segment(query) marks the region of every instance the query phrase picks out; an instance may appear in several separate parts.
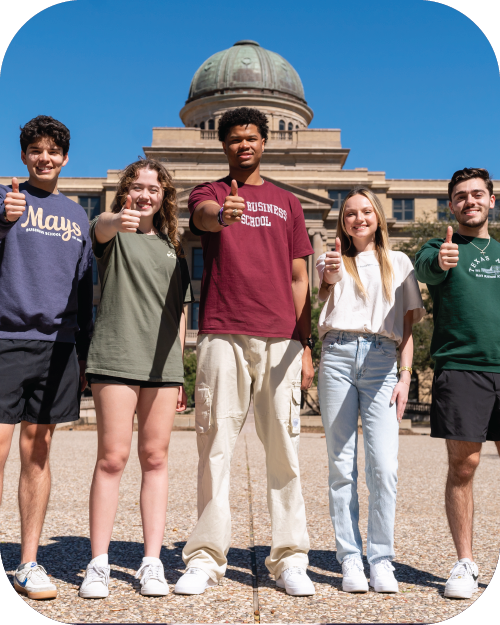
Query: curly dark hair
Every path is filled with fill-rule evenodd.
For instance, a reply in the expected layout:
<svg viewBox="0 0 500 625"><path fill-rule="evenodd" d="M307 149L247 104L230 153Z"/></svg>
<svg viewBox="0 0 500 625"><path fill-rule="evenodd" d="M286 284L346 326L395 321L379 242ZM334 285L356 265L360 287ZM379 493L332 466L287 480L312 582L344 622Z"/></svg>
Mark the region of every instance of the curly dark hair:
<svg viewBox="0 0 500 625"><path fill-rule="evenodd" d="M469 179L479 178L483 179L491 197L493 193L493 183L487 170L483 168L465 168L461 170L457 170L453 175L448 185L448 194L450 202L451 200L454 187L458 184Z"/></svg>
<svg viewBox="0 0 500 625"><path fill-rule="evenodd" d="M153 224L158 231L158 236L166 241L167 236L173 246L178 257L183 258L184 254L179 239L178 228L177 207L176 190L172 183L171 175L161 163L153 159L145 159L141 159L127 166L121 173L114 201L111 209L113 213L118 213L126 203L126 199L130 188L132 184L137 178L141 169L147 169L157 172L159 182L163 190L163 200L160 209L153 217Z"/></svg>
<svg viewBox="0 0 500 625"><path fill-rule="evenodd" d="M224 142L228 133L233 126L241 125L245 126L249 124L253 124L257 127L262 138L267 141L269 128L266 115L257 109L245 107L240 107L225 112L219 120L218 129L218 136L220 141Z"/></svg>
<svg viewBox="0 0 500 625"><path fill-rule="evenodd" d="M68 153L70 145L70 130L62 123L49 116L39 115L28 122L22 127L20 127L21 132L20 137L21 150L26 153L28 146L42 138L47 137L52 138L56 145L62 148L64 156Z"/></svg>

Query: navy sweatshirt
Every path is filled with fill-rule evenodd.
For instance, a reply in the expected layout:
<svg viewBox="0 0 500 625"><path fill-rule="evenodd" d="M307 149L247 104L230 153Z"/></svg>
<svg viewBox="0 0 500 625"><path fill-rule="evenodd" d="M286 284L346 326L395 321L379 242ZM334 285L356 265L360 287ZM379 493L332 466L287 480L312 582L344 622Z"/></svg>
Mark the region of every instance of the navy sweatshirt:
<svg viewBox="0 0 500 625"><path fill-rule="evenodd" d="M15 223L5 221L5 196L12 188L0 184L0 339L44 340L75 343L79 359L86 359L93 326L93 310L92 252L87 214L81 206L60 193L51 194L34 187L27 182L20 185L20 192L24 193L27 203L25 212Z"/></svg>

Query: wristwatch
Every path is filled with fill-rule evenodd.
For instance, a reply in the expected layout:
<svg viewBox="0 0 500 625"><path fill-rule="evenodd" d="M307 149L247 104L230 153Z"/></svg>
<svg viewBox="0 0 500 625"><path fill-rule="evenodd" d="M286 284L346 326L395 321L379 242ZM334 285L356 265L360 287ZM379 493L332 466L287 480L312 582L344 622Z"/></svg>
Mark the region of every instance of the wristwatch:
<svg viewBox="0 0 500 625"><path fill-rule="evenodd" d="M301 340L301 342L304 347L308 346L310 348L311 352L313 351L315 343L314 339L311 337L308 338L304 340Z"/></svg>

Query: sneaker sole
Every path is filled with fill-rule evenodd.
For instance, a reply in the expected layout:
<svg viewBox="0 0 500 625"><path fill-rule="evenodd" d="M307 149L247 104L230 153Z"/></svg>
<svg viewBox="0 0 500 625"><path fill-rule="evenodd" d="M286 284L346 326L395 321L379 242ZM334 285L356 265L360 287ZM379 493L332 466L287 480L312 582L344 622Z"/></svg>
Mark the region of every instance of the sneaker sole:
<svg viewBox="0 0 500 625"><path fill-rule="evenodd" d="M97 595L83 592L79 592L79 596L80 598L89 599L103 599L108 597L109 596L109 592L105 595Z"/></svg>
<svg viewBox="0 0 500 625"><path fill-rule="evenodd" d="M366 593L370 590L369 589L368 583L366 583L366 587L361 588L360 586L352 586L350 587L343 582L342 585L342 589L344 592L355 593Z"/></svg>
<svg viewBox="0 0 500 625"><path fill-rule="evenodd" d="M398 587L390 586L374 586L370 581L370 587L372 587L375 592L381 593L385 593L394 594L399 592L399 588Z"/></svg>
<svg viewBox="0 0 500 625"><path fill-rule="evenodd" d="M461 599L470 599L475 592L477 592L478 588L474 588L470 590L461 589L457 588L445 588L444 593L444 597L448 598Z"/></svg>
<svg viewBox="0 0 500 625"><path fill-rule="evenodd" d="M164 592L144 592L141 590L140 594L143 596L148 596L155 597L166 596L169 594L169 590L168 589ZM182 593L177 593L180 594Z"/></svg>
<svg viewBox="0 0 500 625"><path fill-rule="evenodd" d="M290 596L311 596L315 594L315 589L313 588L312 590L303 592L288 592L284 583L280 577L280 579L276 581L276 586L281 589L285 590L286 593Z"/></svg>
<svg viewBox="0 0 500 625"><path fill-rule="evenodd" d="M30 599L36 600L49 599L55 599L57 596L57 589L52 590L38 591L30 591L25 588L21 586L15 581L14 586L15 590L20 594L26 595Z"/></svg>

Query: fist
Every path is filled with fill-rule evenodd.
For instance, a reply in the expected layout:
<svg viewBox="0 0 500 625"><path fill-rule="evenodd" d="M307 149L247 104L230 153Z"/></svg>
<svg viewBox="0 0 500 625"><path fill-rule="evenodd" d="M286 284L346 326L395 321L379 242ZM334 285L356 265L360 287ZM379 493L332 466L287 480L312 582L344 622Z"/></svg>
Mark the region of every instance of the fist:
<svg viewBox="0 0 500 625"><path fill-rule="evenodd" d="M228 226L236 222L241 221L241 217L246 207L245 201L242 197L238 196L238 185L236 180L232 180L231 185L231 192L225 199L223 207L223 220Z"/></svg>
<svg viewBox="0 0 500 625"><path fill-rule="evenodd" d="M331 284L338 282L341 278L341 261L342 257L341 250L341 243L339 238L337 236L335 243L335 251L326 252L324 275L323 273L323 279L326 283Z"/></svg>
<svg viewBox="0 0 500 625"><path fill-rule="evenodd" d="M131 209L132 199L130 195L127 195L126 204L118 214L117 212L118 224L118 231L124 233L135 233L139 227L141 212Z"/></svg>
<svg viewBox="0 0 500 625"><path fill-rule="evenodd" d="M12 178L12 191L7 193L4 201L5 211L5 217L8 222L15 222L20 218L25 211L26 205L26 199L23 193L19 193L19 184L17 178Z"/></svg>
<svg viewBox="0 0 500 625"><path fill-rule="evenodd" d="M457 266L458 263L459 253L458 245L453 243L452 242L453 229L450 225L447 230L445 241L441 246L438 257L438 264L443 271L446 271Z"/></svg>

